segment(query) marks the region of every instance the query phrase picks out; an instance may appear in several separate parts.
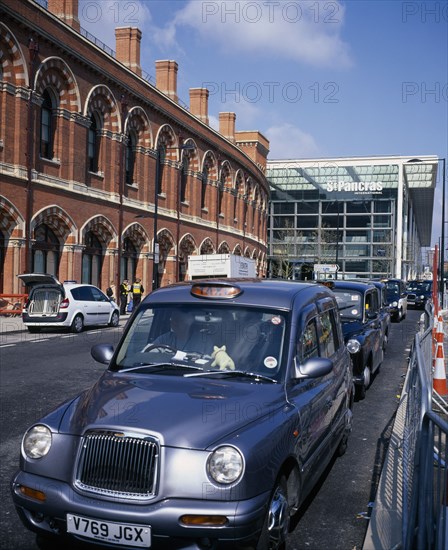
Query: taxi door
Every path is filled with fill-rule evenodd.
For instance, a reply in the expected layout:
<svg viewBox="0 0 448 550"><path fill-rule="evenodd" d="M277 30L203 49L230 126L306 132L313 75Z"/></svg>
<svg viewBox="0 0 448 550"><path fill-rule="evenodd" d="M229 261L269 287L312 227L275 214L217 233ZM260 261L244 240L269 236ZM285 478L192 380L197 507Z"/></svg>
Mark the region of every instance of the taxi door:
<svg viewBox="0 0 448 550"><path fill-rule="evenodd" d="M314 472L320 476L319 458L328 450L330 423L328 415L333 408L335 378L331 371L329 374L318 378L308 379L294 379L287 384L287 397L291 404L296 408L298 416L298 426L297 431L299 435L296 449L298 461L306 472L303 479L308 479L307 485L314 482ZM302 364L310 358L322 356L321 347L321 332L319 314L316 305L312 304L302 309L295 325L296 329L295 342L295 360L298 364Z"/></svg>

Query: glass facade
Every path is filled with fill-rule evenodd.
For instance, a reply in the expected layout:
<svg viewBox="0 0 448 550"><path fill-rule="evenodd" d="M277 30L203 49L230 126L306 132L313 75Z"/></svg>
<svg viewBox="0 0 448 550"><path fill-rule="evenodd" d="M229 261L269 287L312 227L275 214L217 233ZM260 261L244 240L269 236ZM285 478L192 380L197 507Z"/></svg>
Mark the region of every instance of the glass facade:
<svg viewBox="0 0 448 550"><path fill-rule="evenodd" d="M417 277L423 270L421 248L429 245L432 218L433 196L437 171L436 157L414 159L384 157L368 159L347 159L300 161L272 161L268 163L267 174L271 192L268 229L269 261L268 276L298 279L312 279L314 264L332 264L338 266L338 276L346 278L366 277L373 278L396 277L408 279ZM416 206L420 200L431 206L423 212Z"/></svg>

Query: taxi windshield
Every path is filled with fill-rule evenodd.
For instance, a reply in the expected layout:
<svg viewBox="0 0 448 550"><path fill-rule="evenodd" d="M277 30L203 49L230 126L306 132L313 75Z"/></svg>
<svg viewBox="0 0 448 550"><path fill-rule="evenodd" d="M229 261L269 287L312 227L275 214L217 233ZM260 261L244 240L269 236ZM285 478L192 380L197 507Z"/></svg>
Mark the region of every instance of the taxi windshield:
<svg viewBox="0 0 448 550"><path fill-rule="evenodd" d="M264 376L275 377L279 374L285 338L286 317L284 313L265 309L236 306L232 304L205 306L170 304L151 307L141 310L134 319L117 353L116 368L122 370L139 369L143 372L160 372L166 368L166 372L172 374L176 370L183 375L187 372L238 371L246 373L256 373Z"/></svg>
<svg viewBox="0 0 448 550"><path fill-rule="evenodd" d="M428 282L424 281L426 282L410 282L408 285L407 290L410 291L423 293L427 293L431 292L432 288L432 282Z"/></svg>
<svg viewBox="0 0 448 550"><path fill-rule="evenodd" d="M339 289L335 288L333 290L335 294L341 319L346 319L361 320L363 313L363 297L361 293L356 291Z"/></svg>

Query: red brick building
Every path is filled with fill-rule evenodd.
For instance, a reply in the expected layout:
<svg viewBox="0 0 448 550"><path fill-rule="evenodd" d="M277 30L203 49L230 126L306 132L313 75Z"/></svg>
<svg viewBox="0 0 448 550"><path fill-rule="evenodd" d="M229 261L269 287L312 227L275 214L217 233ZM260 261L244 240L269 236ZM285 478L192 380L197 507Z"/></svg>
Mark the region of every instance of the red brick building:
<svg viewBox="0 0 448 550"><path fill-rule="evenodd" d="M0 0L0 293L22 292L21 284L15 275L25 272L43 272L55 274L61 280L71 279L95 284L105 289L112 280L140 277L146 290L185 278L188 254L231 253L256 258L259 276L265 274L268 190L265 172L269 143L260 132L235 131L235 113L219 113L219 132L210 127L208 117L208 91L203 88L191 88L189 108L182 106L177 96L177 62L169 60L156 62L156 81L153 85L145 78L140 63L141 30L129 27L116 29L116 53L110 50L80 28L78 17L78 0Z"/></svg>

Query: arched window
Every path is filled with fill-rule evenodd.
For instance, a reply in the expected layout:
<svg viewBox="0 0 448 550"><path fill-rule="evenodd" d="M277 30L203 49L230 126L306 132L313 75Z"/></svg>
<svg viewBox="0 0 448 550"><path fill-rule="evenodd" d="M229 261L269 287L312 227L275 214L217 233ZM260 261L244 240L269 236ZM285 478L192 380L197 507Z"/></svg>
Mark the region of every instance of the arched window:
<svg viewBox="0 0 448 550"><path fill-rule="evenodd" d="M126 145L125 160L125 182L130 185L134 182L135 159L135 150L137 142L135 132L131 131L127 135Z"/></svg>
<svg viewBox="0 0 448 550"><path fill-rule="evenodd" d="M218 182L218 197L217 212L218 216L224 215L223 214L222 209L223 197L225 182L225 176L226 175L222 174L220 179Z"/></svg>
<svg viewBox="0 0 448 550"><path fill-rule="evenodd" d="M43 102L41 108L40 133L40 156L47 159L52 159L54 155L53 152L54 135L53 112L53 103L52 98L48 90L45 90L43 94Z"/></svg>
<svg viewBox="0 0 448 550"><path fill-rule="evenodd" d="M134 244L130 238L126 237L123 243L123 251L121 261L121 266L120 270L121 276L121 280L126 279L130 281L135 281L137 263L138 257L138 252Z"/></svg>
<svg viewBox="0 0 448 550"><path fill-rule="evenodd" d="M208 176L208 168L206 167L205 166L202 174L201 189L201 209L205 209L206 205L206 195Z"/></svg>
<svg viewBox="0 0 448 550"><path fill-rule="evenodd" d="M99 142L99 126L97 118L95 114L92 114L91 119L90 126L88 130L88 167L89 171L94 173L98 172L98 164Z"/></svg>
<svg viewBox="0 0 448 550"><path fill-rule="evenodd" d="M51 228L43 222L35 228L34 235L35 240L32 246L32 272L37 273L46 273L57 276L60 257L60 244L59 240Z"/></svg>
<svg viewBox="0 0 448 550"><path fill-rule="evenodd" d="M237 182L234 191L232 192L233 196L233 221L236 222L238 217L237 212L238 196L240 192L241 187L239 182Z"/></svg>
<svg viewBox="0 0 448 550"><path fill-rule="evenodd" d="M187 181L188 172L189 164L189 160L187 155L183 155L182 161L181 172L180 195L180 202L182 203L186 201Z"/></svg>
<svg viewBox="0 0 448 550"><path fill-rule="evenodd" d="M82 283L92 284L96 286L100 286L103 257L103 248L99 239L92 231L86 232L85 241L85 247L82 258Z"/></svg>

